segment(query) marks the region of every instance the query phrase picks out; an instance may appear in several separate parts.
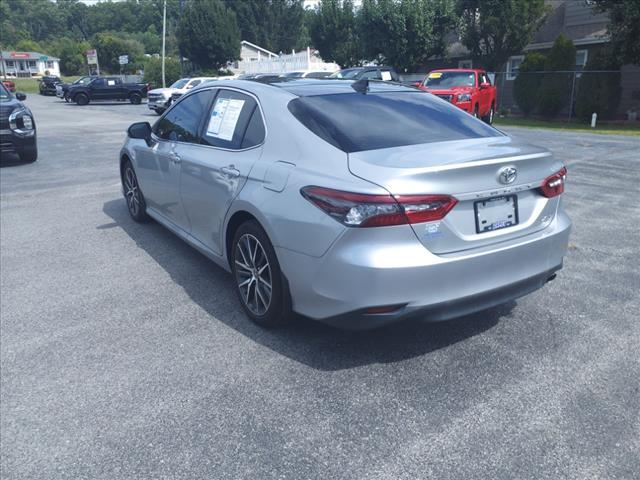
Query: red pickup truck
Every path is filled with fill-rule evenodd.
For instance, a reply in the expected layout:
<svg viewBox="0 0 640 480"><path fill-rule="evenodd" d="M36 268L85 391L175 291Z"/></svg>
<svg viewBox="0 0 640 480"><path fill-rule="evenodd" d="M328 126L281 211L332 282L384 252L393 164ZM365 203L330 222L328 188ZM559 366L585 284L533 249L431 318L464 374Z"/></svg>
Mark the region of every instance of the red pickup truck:
<svg viewBox="0 0 640 480"><path fill-rule="evenodd" d="M485 71L480 69L443 69L430 71L422 82L418 82L415 86L448 101L467 112L479 118L489 124L493 123L494 116L497 103L497 88L491 84L491 80Z"/></svg>

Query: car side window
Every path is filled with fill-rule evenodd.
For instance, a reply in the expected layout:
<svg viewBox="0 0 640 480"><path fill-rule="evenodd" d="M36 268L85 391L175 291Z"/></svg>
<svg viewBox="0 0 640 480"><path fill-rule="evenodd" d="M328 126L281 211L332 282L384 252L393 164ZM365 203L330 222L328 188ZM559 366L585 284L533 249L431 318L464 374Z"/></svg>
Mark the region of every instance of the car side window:
<svg viewBox="0 0 640 480"><path fill-rule="evenodd" d="M256 105L253 111L244 135L241 146L242 149L254 147L262 143L265 137L265 128L260 110Z"/></svg>
<svg viewBox="0 0 640 480"><path fill-rule="evenodd" d="M481 83L487 83L491 85L491 83L490 79L485 73L481 74Z"/></svg>
<svg viewBox="0 0 640 480"><path fill-rule="evenodd" d="M190 83L189 84L187 88L189 89L193 88L201 83L201 80L195 80Z"/></svg>
<svg viewBox="0 0 640 480"><path fill-rule="evenodd" d="M236 91L220 89L207 117L201 143L211 146L235 150L258 145L264 138L264 127L257 103L253 97ZM257 112L254 120L254 111ZM249 135L244 134L248 131ZM246 142L243 140L247 137Z"/></svg>
<svg viewBox="0 0 640 480"><path fill-rule="evenodd" d="M379 70L371 70L373 71L368 71L363 74L361 78L363 79L376 80L381 80L382 76Z"/></svg>
<svg viewBox="0 0 640 480"><path fill-rule="evenodd" d="M212 94L211 90L205 90L186 97L169 110L165 116L160 119L154 127L154 133L159 137L164 140L194 143L198 143L198 137L200 124L204 114L209 105Z"/></svg>
<svg viewBox="0 0 640 480"><path fill-rule="evenodd" d="M94 87L103 87L105 84L105 79L99 78L95 80L92 82Z"/></svg>

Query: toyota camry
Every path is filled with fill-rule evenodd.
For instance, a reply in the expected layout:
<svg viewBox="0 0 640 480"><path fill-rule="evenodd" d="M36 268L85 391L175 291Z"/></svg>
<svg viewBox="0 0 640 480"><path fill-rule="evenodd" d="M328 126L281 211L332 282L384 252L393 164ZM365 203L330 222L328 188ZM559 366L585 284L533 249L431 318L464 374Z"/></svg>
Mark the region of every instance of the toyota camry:
<svg viewBox="0 0 640 480"><path fill-rule="evenodd" d="M298 80L267 84L245 81L222 81L196 88L169 108L152 127L147 121L131 125L119 158L124 197L130 214L137 221L155 219L230 273L243 309L252 320L263 326L280 325L292 317L292 312L346 328L371 328L414 316L433 321L449 319L504 303L539 289L562 267L572 225L561 204L567 170L561 161L545 149L521 143L433 95L397 84L371 81Z"/></svg>

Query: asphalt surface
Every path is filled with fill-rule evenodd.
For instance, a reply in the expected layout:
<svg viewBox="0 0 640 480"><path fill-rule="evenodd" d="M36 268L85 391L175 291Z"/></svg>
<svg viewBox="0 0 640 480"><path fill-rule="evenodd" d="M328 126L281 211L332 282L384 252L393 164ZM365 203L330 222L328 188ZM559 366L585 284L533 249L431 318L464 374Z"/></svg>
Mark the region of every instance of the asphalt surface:
<svg viewBox="0 0 640 480"><path fill-rule="evenodd" d="M81 107L31 94L27 100L38 123L40 158L31 165L3 157L0 172L1 201L0 476L4 479L420 479L631 479L640 477L640 138L515 129L508 132L547 147L568 163L567 209L575 223L565 268L543 289L508 305L450 322L435 324L413 322L364 333L346 333L302 319L286 330L267 331L254 326L244 316L233 293L230 276L157 224L136 225L129 217L119 189L117 155L128 124L155 118L144 105L115 104Z"/></svg>

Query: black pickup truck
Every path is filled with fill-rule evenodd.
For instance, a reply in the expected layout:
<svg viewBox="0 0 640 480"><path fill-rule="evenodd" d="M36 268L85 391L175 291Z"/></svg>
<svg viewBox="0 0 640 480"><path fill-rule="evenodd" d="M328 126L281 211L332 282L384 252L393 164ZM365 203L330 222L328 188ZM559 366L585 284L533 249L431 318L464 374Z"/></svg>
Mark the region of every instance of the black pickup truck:
<svg viewBox="0 0 640 480"><path fill-rule="evenodd" d="M70 101L75 102L79 105L87 105L90 101L113 100L128 100L133 104L140 104L142 99L146 97L150 85L142 83L123 83L119 77L96 77L87 83L81 84L73 84L69 86L66 95Z"/></svg>

